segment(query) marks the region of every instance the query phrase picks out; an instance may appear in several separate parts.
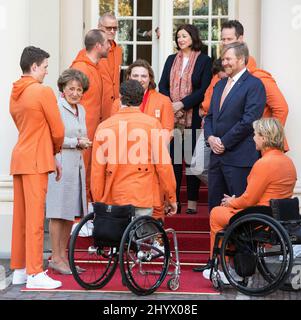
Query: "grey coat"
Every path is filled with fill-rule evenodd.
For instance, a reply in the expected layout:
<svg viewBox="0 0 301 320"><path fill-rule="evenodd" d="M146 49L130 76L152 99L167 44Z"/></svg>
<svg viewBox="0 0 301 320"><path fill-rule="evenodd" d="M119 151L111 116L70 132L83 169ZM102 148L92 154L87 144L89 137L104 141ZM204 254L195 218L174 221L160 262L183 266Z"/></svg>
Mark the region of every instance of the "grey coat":
<svg viewBox="0 0 301 320"><path fill-rule="evenodd" d="M78 142L77 138L87 136L85 117L85 109L80 105L78 105L78 118L75 114L72 108L64 98L59 98L58 102L59 108L65 128L65 135L64 142L61 153L56 155L57 160L62 164L62 176L61 180L57 182L55 179L55 173L50 174L49 177L47 197L46 204L46 217L73 221L75 216L87 215L86 191L85 176L85 170L82 151L76 148Z"/></svg>

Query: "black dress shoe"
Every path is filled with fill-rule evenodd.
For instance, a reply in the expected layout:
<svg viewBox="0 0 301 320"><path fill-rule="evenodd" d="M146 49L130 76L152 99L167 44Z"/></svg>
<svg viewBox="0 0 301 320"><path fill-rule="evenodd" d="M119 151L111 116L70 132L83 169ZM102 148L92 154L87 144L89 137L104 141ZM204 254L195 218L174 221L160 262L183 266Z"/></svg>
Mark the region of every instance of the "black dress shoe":
<svg viewBox="0 0 301 320"><path fill-rule="evenodd" d="M204 270L209 269L213 267L213 260L208 260L207 264L203 266L193 268L193 271L196 272L203 272Z"/></svg>
<svg viewBox="0 0 301 320"><path fill-rule="evenodd" d="M186 211L187 214L196 214L197 212L197 210L195 209L188 208Z"/></svg>
<svg viewBox="0 0 301 320"><path fill-rule="evenodd" d="M180 214L181 212L181 203L179 202L177 202L177 212L175 213Z"/></svg>

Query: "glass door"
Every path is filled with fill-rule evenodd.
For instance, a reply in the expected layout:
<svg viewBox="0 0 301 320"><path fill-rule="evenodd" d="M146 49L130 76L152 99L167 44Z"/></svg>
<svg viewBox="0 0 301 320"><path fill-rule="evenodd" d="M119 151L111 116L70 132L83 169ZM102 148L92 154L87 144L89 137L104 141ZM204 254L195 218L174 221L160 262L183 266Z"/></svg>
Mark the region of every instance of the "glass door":
<svg viewBox="0 0 301 320"><path fill-rule="evenodd" d="M157 18L159 0L99 0L99 15L109 11L114 12L118 21L118 26L117 43L122 47L123 51L122 74L121 79L124 79L124 70L134 61L139 58L147 60L151 64L155 71L157 70L157 59L156 59L158 48L158 16Z"/></svg>

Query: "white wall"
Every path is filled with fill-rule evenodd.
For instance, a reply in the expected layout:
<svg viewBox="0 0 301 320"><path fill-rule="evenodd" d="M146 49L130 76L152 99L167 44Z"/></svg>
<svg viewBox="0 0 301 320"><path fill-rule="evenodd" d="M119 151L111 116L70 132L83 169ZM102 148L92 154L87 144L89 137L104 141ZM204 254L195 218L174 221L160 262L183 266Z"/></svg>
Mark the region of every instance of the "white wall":
<svg viewBox="0 0 301 320"><path fill-rule="evenodd" d="M236 15L236 19L240 21L243 24L245 33L244 35L244 39L249 47L250 53L256 60L258 66L260 66L260 43L261 21L261 0L254 0L250 1L243 0L239 0L237 4Z"/></svg>
<svg viewBox="0 0 301 320"><path fill-rule="evenodd" d="M9 99L13 81L18 79L21 73L19 65L20 56L25 46L29 43L29 0L10 0L8 1L0 1L0 35L2 46L0 53L0 68L1 72L0 77L1 81L0 100L0 194L0 256L9 255L10 250L12 201L12 180L9 176L9 169L11 152L17 138L17 132L9 113Z"/></svg>
<svg viewBox="0 0 301 320"><path fill-rule="evenodd" d="M263 68L272 73L287 100L289 107L289 114L286 126L286 132L290 149L289 155L292 157L297 168L299 178L296 190L296 194L301 195L301 146L300 142L301 130L300 122L301 116L301 84L300 80L301 70L300 56L301 52L301 0L264 0L262 3L262 30L261 57Z"/></svg>
<svg viewBox="0 0 301 320"><path fill-rule="evenodd" d="M17 140L17 131L9 113L9 98L13 82L17 80L21 75L21 70L19 66L20 56L25 46L32 45L37 46L49 52L51 56L49 60L49 74L46 79L45 83L55 88L57 79L59 74L60 58L60 0L0 0L0 36L1 40L0 61L0 80L1 84L0 97L0 207L0 257L5 257L10 255L10 243L11 235L13 194L12 189L12 180L9 174L10 159L12 150Z"/></svg>
<svg viewBox="0 0 301 320"><path fill-rule="evenodd" d="M79 51L83 48L83 25L84 21L83 16L84 4L85 0L62 0L61 3L61 50L60 54L61 58L60 63L60 70L61 72L69 67Z"/></svg>
<svg viewBox="0 0 301 320"><path fill-rule="evenodd" d="M30 0L30 45L38 47L46 51L50 54L49 65L48 69L49 73L45 80L45 84L50 86L56 90L56 84L60 71L60 0Z"/></svg>

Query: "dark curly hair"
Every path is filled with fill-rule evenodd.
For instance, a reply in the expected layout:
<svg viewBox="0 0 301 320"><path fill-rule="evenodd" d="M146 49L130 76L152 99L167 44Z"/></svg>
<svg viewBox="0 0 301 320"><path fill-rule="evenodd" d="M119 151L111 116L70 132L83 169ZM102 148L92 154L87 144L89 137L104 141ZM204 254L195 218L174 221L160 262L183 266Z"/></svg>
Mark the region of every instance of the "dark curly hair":
<svg viewBox="0 0 301 320"><path fill-rule="evenodd" d="M120 89L121 101L122 105L130 106L134 106L139 107L142 102L144 94L144 89L140 83L136 80L127 80L121 84Z"/></svg>

